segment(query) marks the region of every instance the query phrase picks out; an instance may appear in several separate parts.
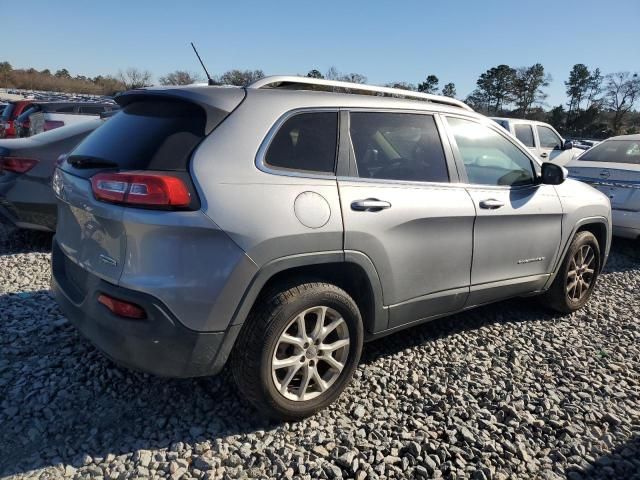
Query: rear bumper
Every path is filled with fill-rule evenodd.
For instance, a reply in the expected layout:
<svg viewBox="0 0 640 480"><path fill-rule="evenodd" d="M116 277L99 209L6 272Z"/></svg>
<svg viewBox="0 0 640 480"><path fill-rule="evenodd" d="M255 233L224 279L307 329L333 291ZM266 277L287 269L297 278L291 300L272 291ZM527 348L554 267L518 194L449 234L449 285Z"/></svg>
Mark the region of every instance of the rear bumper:
<svg viewBox="0 0 640 480"><path fill-rule="evenodd" d="M613 209L612 212L613 234L621 237L635 239L640 238L640 212L617 210Z"/></svg>
<svg viewBox="0 0 640 480"><path fill-rule="evenodd" d="M187 328L157 299L149 295L113 285L79 267L66 257L54 239L52 254L52 291L63 312L85 337L110 358L117 363L127 367L161 376L176 377L191 377L217 374L224 366L240 327L231 327L225 332L197 332ZM126 319L113 314L96 300L101 293L137 304L146 310L147 318L140 320Z"/></svg>

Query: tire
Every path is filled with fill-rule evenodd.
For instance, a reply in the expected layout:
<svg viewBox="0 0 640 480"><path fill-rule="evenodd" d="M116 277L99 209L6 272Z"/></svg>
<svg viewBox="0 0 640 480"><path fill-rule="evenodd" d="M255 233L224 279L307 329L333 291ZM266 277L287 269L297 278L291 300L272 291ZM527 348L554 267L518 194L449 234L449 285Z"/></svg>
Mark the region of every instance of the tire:
<svg viewBox="0 0 640 480"><path fill-rule="evenodd" d="M597 239L590 231L580 231L573 239L555 279L548 291L541 297L541 301L547 306L561 313L571 313L583 307L589 299L593 291L598 276L600 272L600 249ZM571 273L579 269L580 252L589 252L593 252L593 258L587 253L587 260L591 258L588 269L577 274ZM574 282L573 278L582 279L589 284L585 289L585 283L580 283L578 287L570 289ZM582 289L579 293L577 288Z"/></svg>
<svg viewBox="0 0 640 480"><path fill-rule="evenodd" d="M264 415L281 420L297 420L307 417L324 408L336 400L349 383L358 364L363 344L363 327L360 313L354 300L343 290L332 284L316 282L302 282L290 287L284 287L262 297L254 307L243 327L231 358L231 369L236 383L241 393ZM328 353L334 359L328 364L327 351L338 345L343 345ZM301 343L300 338L315 339ZM307 377L307 389L301 388Z"/></svg>

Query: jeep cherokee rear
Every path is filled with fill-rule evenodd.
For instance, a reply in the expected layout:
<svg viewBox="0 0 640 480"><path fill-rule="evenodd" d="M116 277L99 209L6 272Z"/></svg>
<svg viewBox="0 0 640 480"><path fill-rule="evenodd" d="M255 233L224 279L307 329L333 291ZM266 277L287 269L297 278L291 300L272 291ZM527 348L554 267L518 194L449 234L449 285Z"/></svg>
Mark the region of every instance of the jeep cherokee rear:
<svg viewBox="0 0 640 480"><path fill-rule="evenodd" d="M332 403L347 385L357 365L363 341L454 312L509 297L543 293L548 305L567 313L583 306L608 255L611 234L610 207L607 198L588 186L569 180L560 166L536 163L523 146L494 124L456 100L404 91L291 77L273 77L247 88L191 87L134 90L117 98L123 110L79 145L56 172L53 183L59 200L58 227L52 256L54 293L67 316L105 353L119 363L161 375L192 376L217 374L229 358L237 385L258 409L274 417L300 419ZM351 93L304 91L310 88L347 88ZM390 93L395 96L417 96L426 101L379 96ZM355 95L360 90L372 90L379 95Z"/></svg>

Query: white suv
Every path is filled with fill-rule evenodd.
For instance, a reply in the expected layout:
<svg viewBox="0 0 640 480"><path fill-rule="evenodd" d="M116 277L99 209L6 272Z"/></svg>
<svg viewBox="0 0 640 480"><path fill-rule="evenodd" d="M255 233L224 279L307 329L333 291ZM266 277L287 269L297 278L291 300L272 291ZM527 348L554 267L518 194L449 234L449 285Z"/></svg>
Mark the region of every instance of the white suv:
<svg viewBox="0 0 640 480"><path fill-rule="evenodd" d="M500 125L519 140L537 156L543 161L550 161L559 165L564 166L583 151L574 147L571 141L564 140L554 128L547 123L529 120L494 117L490 118Z"/></svg>

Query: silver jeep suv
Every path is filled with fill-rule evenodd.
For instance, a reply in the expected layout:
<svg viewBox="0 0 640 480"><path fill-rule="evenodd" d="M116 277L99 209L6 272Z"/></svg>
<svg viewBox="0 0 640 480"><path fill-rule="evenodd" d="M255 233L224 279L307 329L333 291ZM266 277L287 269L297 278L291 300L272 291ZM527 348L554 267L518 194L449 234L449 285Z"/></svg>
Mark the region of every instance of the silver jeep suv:
<svg viewBox="0 0 640 480"><path fill-rule="evenodd" d="M287 419L304 418L334 401L349 382L359 360L363 342L449 314L510 297L541 294L547 306L571 313L587 302L610 249L611 213L608 198L588 185L568 179L562 166L541 164L509 133L457 100L401 90L295 77L268 77L246 88L198 86L133 90L117 97L123 110L85 139L56 170L52 184L59 200L57 232L52 254L53 290L62 310L84 335L116 362L159 375L183 377L217 374L228 361L241 393L267 415Z"/></svg>

